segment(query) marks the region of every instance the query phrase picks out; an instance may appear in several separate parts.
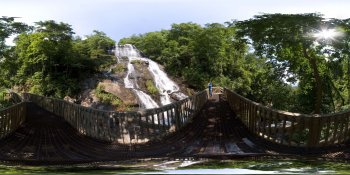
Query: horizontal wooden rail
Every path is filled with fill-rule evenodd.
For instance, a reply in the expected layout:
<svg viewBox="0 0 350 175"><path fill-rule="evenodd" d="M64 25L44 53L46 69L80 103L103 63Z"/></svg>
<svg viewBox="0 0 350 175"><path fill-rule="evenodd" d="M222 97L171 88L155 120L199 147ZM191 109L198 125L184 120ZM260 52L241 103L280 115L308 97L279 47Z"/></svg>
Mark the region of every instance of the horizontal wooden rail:
<svg viewBox="0 0 350 175"><path fill-rule="evenodd" d="M5 137L9 134L11 133L19 127L24 121L26 117L26 104L25 102L21 102L21 103L16 104L6 108L0 110L0 139Z"/></svg>
<svg viewBox="0 0 350 175"><path fill-rule="evenodd" d="M195 95L174 103L163 106L159 108L151 109L135 112L124 112L104 111L85 107L62 100L26 93L22 94L25 101L32 102L45 109L57 115L62 117L81 133L88 136L98 139L111 142L117 142L123 144L130 144L145 143L154 140L158 140L167 135L179 130L189 122L201 109L208 99L206 91L202 91Z"/></svg>
<svg viewBox="0 0 350 175"><path fill-rule="evenodd" d="M22 100L21 96L16 93L12 92L8 92L4 93L1 93L0 98L0 108L7 107L12 105L17 104L22 102Z"/></svg>
<svg viewBox="0 0 350 175"><path fill-rule="evenodd" d="M231 108L245 125L249 128L250 131L263 138L272 142L289 146L304 147L315 147L328 146L344 142L349 140L350 132L350 110L338 113L326 115L309 115L276 110L269 108L245 98L234 92L225 88L224 91Z"/></svg>
<svg viewBox="0 0 350 175"><path fill-rule="evenodd" d="M220 87L213 87L212 89L212 93L215 94L223 94L224 90L224 88Z"/></svg>

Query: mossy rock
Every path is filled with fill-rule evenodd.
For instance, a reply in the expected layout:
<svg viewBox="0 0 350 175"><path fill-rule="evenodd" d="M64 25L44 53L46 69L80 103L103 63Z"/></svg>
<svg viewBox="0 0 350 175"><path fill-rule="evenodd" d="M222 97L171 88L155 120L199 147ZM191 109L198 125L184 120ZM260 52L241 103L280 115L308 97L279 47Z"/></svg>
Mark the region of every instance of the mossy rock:
<svg viewBox="0 0 350 175"><path fill-rule="evenodd" d="M159 93L158 89L157 88L152 80L147 80L146 82L146 86L147 90L150 94L155 95Z"/></svg>
<svg viewBox="0 0 350 175"><path fill-rule="evenodd" d="M114 105L114 106L118 106L122 104L122 102L118 97L113 94L109 93L105 91L105 87L103 85L99 85L96 89L95 91L95 95L101 100L101 102Z"/></svg>
<svg viewBox="0 0 350 175"><path fill-rule="evenodd" d="M116 67L112 68L111 72L114 74L115 73L122 73L127 71L127 68L125 64L121 63L119 64L117 64Z"/></svg>

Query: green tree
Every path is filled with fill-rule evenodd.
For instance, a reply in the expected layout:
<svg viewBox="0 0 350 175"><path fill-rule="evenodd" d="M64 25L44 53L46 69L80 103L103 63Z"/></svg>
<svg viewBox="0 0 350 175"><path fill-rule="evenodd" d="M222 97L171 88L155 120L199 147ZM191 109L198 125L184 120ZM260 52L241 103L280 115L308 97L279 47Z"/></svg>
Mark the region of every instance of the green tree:
<svg viewBox="0 0 350 175"><path fill-rule="evenodd" d="M70 25L65 23L57 23L53 21L36 22L35 30L31 33L18 35L19 36L16 42L16 47L15 51L18 58L16 62L18 69L14 82L30 92L48 96L63 97L66 95L72 95L79 90L78 84L82 76L91 71L91 67L87 67L86 65L91 65L87 59L84 59L74 52L72 44L72 36L74 33Z"/></svg>
<svg viewBox="0 0 350 175"><path fill-rule="evenodd" d="M75 55L76 53L75 57L80 57L78 58L82 59L87 61L83 64L86 66L90 69L97 70L102 70L108 67L115 62L115 57L109 52L115 45L115 41L113 40L104 33L103 32L94 30L92 35L87 35L85 39L81 39L80 37L75 38L73 41L73 48Z"/></svg>
<svg viewBox="0 0 350 175"><path fill-rule="evenodd" d="M121 39L118 44L132 44L136 46L141 52L142 50L142 54L146 55L151 59L157 62L162 64L166 63L166 59L160 56L163 54L161 53L166 47L166 43L167 35L168 31L162 30L164 31L153 32L149 32L145 34L139 35L138 36L134 35L132 37L128 38Z"/></svg>
<svg viewBox="0 0 350 175"><path fill-rule="evenodd" d="M15 22L15 17L8 17L4 16L0 18L0 58L2 58L6 56L6 49L8 49L10 47L6 45L6 39L15 34L19 34L26 31L30 29L30 27L23 23L19 22Z"/></svg>
<svg viewBox="0 0 350 175"><path fill-rule="evenodd" d="M166 65L167 70L172 74L181 77L186 76L186 72L191 72L195 71L194 77L199 77L197 78L192 78L197 81L201 78L201 75L196 73L196 68L191 66L194 59L194 47L195 40L199 33L203 32L203 27L197 24L193 23L181 23L179 24L172 24L171 28L167 37L167 47L163 50L162 54L163 60L167 60ZM180 66L182 69L182 71L179 70ZM196 84L198 83L193 83Z"/></svg>
<svg viewBox="0 0 350 175"><path fill-rule="evenodd" d="M350 104L350 43L350 19L338 20L340 19L333 19L328 22L333 24L337 32L338 37L330 40L324 40L320 43L327 46L328 44L328 48L322 50L324 54L328 55L327 59L329 60L327 65L329 69L332 73L329 78L332 83L330 84L335 87L336 92L336 96L340 97L343 105L344 105L346 100L346 104ZM333 47L329 47L330 44Z"/></svg>
<svg viewBox="0 0 350 175"><path fill-rule="evenodd" d="M76 41L76 46L81 55L88 58L99 58L108 55L108 50L115 46L115 41L108 37L105 33L100 31L95 30L94 29L93 34L86 36L86 39L82 40L79 37Z"/></svg>
<svg viewBox="0 0 350 175"><path fill-rule="evenodd" d="M299 79L302 90L305 91L313 97L312 102L314 104L313 113L321 113L321 108L324 95L324 80L326 72L326 61L323 54L319 51L326 47L323 45L315 46L315 39L314 34L320 30L320 26L328 26L329 24L324 20L320 14L297 14L293 15L279 14L264 14L245 21L238 22L236 26L240 29L238 34L249 43L249 39L253 42L250 42L259 56L264 56L268 58L270 62L274 63L276 67L280 67L285 73L281 74L286 76L286 73L293 76L293 80Z"/></svg>
<svg viewBox="0 0 350 175"><path fill-rule="evenodd" d="M23 23L17 22L15 22L15 18L13 17L4 17L4 16L0 18L0 88L3 86L9 87L10 85L10 80L13 75L13 74L16 69L16 65L14 59L15 59L13 55L13 47L6 45L6 39L13 35L19 34L23 32L25 32L31 29L32 28Z"/></svg>
<svg viewBox="0 0 350 175"><path fill-rule="evenodd" d="M16 52L18 56L18 64L19 68L16 76L17 80L16 82L23 85L28 86L29 90L32 92L44 95L52 95L56 94L54 85L57 73L61 71L67 73L67 64L70 60L71 46L71 42L73 33L71 28L68 24L60 23L60 24L53 21L36 22L35 30L33 33L25 34L21 34L16 42Z"/></svg>
<svg viewBox="0 0 350 175"><path fill-rule="evenodd" d="M247 97L267 105L280 109L287 109L291 108L295 98L290 98L289 102L282 98L286 96L293 97L294 89L283 81L279 75L282 69L274 68L272 63L266 63L267 59L262 59L253 54L248 54L248 45L235 38L237 27L233 24L228 25L216 23L208 24L203 27L197 24L191 23L182 23L180 24L173 24L169 31L155 32L148 33L136 36L136 35L120 40L119 44L133 44L145 54L148 58L160 60L159 62L165 65L166 71L174 76L181 77L191 87L197 90L201 90L206 87L209 80L212 80L215 86L221 86L233 89L237 92ZM155 47L151 45L159 39L164 45L161 50L150 52ZM153 36L152 43L146 36Z"/></svg>

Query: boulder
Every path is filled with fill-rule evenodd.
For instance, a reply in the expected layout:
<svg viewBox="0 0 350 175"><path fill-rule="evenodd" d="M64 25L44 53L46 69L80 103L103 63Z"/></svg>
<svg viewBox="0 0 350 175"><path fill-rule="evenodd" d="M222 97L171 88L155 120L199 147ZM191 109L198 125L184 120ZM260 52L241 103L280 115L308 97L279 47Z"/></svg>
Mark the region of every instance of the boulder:
<svg viewBox="0 0 350 175"><path fill-rule="evenodd" d="M123 101L123 103L132 106L137 106L138 104L137 98L131 90L124 87L116 83L112 83L112 82L107 80L99 83L98 86L103 86L105 91L112 94L117 96L117 97Z"/></svg>
<svg viewBox="0 0 350 175"><path fill-rule="evenodd" d="M75 103L76 101L77 100L68 96L66 96L65 95L64 100L70 102L71 103Z"/></svg>

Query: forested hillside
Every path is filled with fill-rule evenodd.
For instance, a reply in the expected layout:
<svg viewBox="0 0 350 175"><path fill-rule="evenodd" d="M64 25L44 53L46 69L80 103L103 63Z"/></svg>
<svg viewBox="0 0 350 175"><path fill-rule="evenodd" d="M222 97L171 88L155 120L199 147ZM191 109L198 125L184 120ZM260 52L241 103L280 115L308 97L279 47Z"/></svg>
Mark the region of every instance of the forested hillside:
<svg viewBox="0 0 350 175"><path fill-rule="evenodd" d="M272 63L267 62L268 58L256 56L250 49L248 45L237 38L237 28L234 23L219 24L219 23L208 24L204 26L192 23L184 23L180 24L173 24L170 30L165 30L158 32L152 32L140 35L135 35L128 38L121 39L119 44L129 43L133 44L142 51L144 55L164 65L167 72L177 77L182 77L189 85L198 90L206 88L210 80L213 81L214 86L220 86L230 88L252 100L262 102L267 105L272 105L276 108L281 109L292 109L295 89L283 81L279 70L275 69Z"/></svg>
<svg viewBox="0 0 350 175"><path fill-rule="evenodd" d="M298 14L294 15L284 14L262 14L248 20L228 22L224 24L213 23L203 26L192 23L173 24L169 30L165 30L136 35L120 40L120 44L130 43L135 45L147 56L166 66L166 71L173 75L181 77L189 84L198 90L204 88L211 79L215 86L221 86L229 88L253 100L278 109L307 113L328 113L346 109L350 101L349 30L349 19L342 20L336 19L324 19L321 14Z"/></svg>
<svg viewBox="0 0 350 175"><path fill-rule="evenodd" d="M29 92L42 95L62 98L66 96L73 96L80 92L79 82L90 74L98 72L100 68L107 66L115 61L113 55L108 54L108 49L114 47L115 42L100 31L95 31L83 40L79 37L73 37L74 32L69 24L52 21L45 21L37 22L35 26L27 26L26 24L14 22L14 18L8 18L4 17L0 18L1 36L0 45L1 43L0 56L1 60L0 65L0 83L2 88L14 88L20 91ZM15 40L15 46L5 46L5 39L13 34L19 34Z"/></svg>
<svg viewBox="0 0 350 175"><path fill-rule="evenodd" d="M201 25L193 23L172 24L170 29L131 36L120 40L118 44L132 44L142 51L143 55L163 65L166 71L173 76L181 79L192 88L199 90L206 88L209 81L213 82L214 86L227 87L252 100L277 109L306 113L329 113L348 108L350 101L350 19L324 19L321 14L262 14L248 20ZM102 32L95 31L84 39L74 36L74 32L69 24L52 21L42 21L33 26L15 22L15 18L3 17L0 20L0 89L10 88L43 95L62 98L66 96L76 96L80 91L78 84L84 79L115 62L114 56L107 53L116 43ZM7 46L4 40L14 34L20 34L16 37L14 46Z"/></svg>

